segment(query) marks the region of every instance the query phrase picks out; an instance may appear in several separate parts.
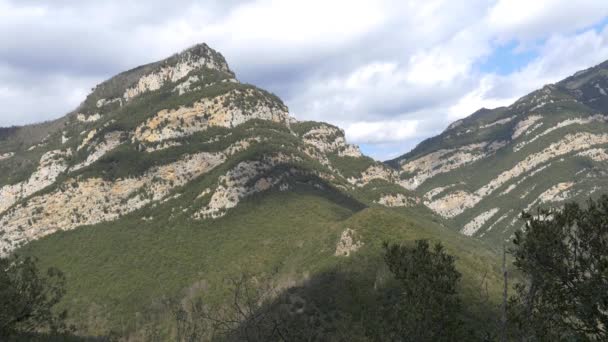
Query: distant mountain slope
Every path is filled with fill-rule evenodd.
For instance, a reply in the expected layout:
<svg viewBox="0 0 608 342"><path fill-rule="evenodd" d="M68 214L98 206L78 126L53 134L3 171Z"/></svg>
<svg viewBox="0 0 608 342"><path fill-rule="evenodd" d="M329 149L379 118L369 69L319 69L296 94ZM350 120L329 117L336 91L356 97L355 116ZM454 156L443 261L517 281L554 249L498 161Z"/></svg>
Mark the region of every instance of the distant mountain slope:
<svg viewBox="0 0 608 342"><path fill-rule="evenodd" d="M523 97L510 106L491 110L483 108L465 119L454 122L442 134L424 141L408 154L387 162L399 171L402 186L420 192L426 206L447 219L464 234L477 236L497 242L507 239L522 224L517 218L520 212L568 200L583 200L608 189L608 175L606 171L608 154L608 61L597 66L580 72L560 82L546 86Z"/></svg>

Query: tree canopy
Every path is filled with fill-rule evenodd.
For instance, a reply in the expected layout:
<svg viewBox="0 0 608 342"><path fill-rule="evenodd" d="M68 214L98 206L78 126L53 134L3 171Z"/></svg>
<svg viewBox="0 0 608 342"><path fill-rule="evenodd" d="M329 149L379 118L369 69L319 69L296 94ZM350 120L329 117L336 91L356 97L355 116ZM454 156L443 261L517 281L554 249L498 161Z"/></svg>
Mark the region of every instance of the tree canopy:
<svg viewBox="0 0 608 342"><path fill-rule="evenodd" d="M16 334L35 332L56 332L65 328L64 321L66 316L65 312L56 313L53 308L61 299L65 292L65 279L62 273L54 268L50 268L43 274L39 271L35 259L29 257L23 258L16 256L0 259L0 336L10 336Z"/></svg>
<svg viewBox="0 0 608 342"><path fill-rule="evenodd" d="M526 221L525 229L515 234L513 252L515 266L524 274L525 282L516 286L517 295L511 299L511 312L516 332L523 338L529 339L558 340L568 339L583 340L608 340L606 328L608 324L608 196L603 196L597 200L589 200L585 208L576 203L566 203L562 209L540 210L535 216L524 212L523 217Z"/></svg>

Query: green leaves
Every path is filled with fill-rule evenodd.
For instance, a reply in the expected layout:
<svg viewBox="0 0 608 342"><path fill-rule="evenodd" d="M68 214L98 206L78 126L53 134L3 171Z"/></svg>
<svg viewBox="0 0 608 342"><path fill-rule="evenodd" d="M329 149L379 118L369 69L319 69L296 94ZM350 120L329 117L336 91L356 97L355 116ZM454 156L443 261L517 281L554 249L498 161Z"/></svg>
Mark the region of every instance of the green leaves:
<svg viewBox="0 0 608 342"><path fill-rule="evenodd" d="M522 334L539 338L543 336L552 336L556 339L572 338L579 339L606 340L608 336L606 329L608 325L608 196L604 195L596 201L590 200L586 208L581 208L577 203L568 203L560 210L541 210L535 217L525 212L522 216L526 221L525 230L516 233L513 252L515 264L526 276L526 282L517 286L517 297L512 299L512 315Z"/></svg>
<svg viewBox="0 0 608 342"><path fill-rule="evenodd" d="M35 259L29 257L25 258L15 257L0 259L0 336L11 336L12 334L45 331L57 332L65 329L64 320L67 314L63 312L58 314L53 311L53 307L60 301L65 292L65 279L62 273L54 268L49 268L45 275L41 275L37 267Z"/></svg>
<svg viewBox="0 0 608 342"><path fill-rule="evenodd" d="M385 254L385 262L400 284L399 292L391 299L385 313L386 321L384 335L390 340L421 341L442 341L457 340L462 337L461 304L457 294L456 287L461 275L454 266L454 257L446 253L441 243L437 243L431 248L427 240L416 240L414 247L384 244Z"/></svg>

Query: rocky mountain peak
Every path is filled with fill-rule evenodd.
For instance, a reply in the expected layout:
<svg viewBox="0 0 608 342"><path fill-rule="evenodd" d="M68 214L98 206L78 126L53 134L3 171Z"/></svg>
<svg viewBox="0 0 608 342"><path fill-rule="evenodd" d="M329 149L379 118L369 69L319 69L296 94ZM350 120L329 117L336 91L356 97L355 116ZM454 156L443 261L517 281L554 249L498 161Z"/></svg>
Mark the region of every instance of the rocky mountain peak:
<svg viewBox="0 0 608 342"><path fill-rule="evenodd" d="M320 122L299 122L290 116L287 106L277 96L255 86L238 82L222 55L202 43L161 61L145 65L122 73L97 86L78 109L64 118L45 138L26 144L16 144L12 136L0 141L0 171L6 170L5 174L0 173L0 255L53 232L112 221L160 206L169 206L172 213L197 223L222 217L250 196L271 190L286 191L294 187L311 186L315 189L337 193L358 208L365 206L360 202L395 207L417 206L420 202L411 192L394 184L396 173L382 164L362 155L358 147L347 143L341 128Z"/></svg>
<svg viewBox="0 0 608 342"><path fill-rule="evenodd" d="M103 106L121 106L143 94L158 90L163 87L172 85L179 86L178 91L182 94L193 83L203 82L207 83L227 80L237 82L234 72L230 68L224 57L218 52L212 49L203 43L191 47L160 61L140 66L117 75L93 88L91 93L77 111L86 116L97 114Z"/></svg>

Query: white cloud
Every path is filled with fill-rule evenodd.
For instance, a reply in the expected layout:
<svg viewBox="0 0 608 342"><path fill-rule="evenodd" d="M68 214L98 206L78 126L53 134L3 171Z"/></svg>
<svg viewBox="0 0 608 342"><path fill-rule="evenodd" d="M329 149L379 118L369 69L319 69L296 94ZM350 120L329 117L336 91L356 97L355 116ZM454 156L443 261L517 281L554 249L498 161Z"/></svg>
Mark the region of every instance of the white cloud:
<svg viewBox="0 0 608 342"><path fill-rule="evenodd" d="M539 49L538 57L534 59L522 69L509 74L502 76L492 74L484 75L479 79L477 86L451 106L448 113L451 121L464 117L482 107L491 108L509 105L523 95L540 88L545 85L564 79L576 72L598 64L608 59L608 26L599 32L589 30L575 35L556 35L549 38Z"/></svg>
<svg viewBox="0 0 608 342"><path fill-rule="evenodd" d="M508 105L517 100L517 97L494 97L489 94L495 87L498 79L492 74L481 79L477 88L475 88L461 98L448 109L448 117L449 121L453 121L464 118L479 109L484 108L495 108Z"/></svg>
<svg viewBox="0 0 608 342"><path fill-rule="evenodd" d="M358 144L364 143L368 144L379 143L397 142L419 136L419 132L416 131L420 123L416 120L406 120L394 121L369 122L355 122L347 125L345 129L347 139Z"/></svg>
<svg viewBox="0 0 608 342"><path fill-rule="evenodd" d="M490 11L486 19L489 29L503 39L534 39L543 38L549 35L570 32L588 27L608 16L608 3L604 0L578 0L574 1L568 0L499 0Z"/></svg>

